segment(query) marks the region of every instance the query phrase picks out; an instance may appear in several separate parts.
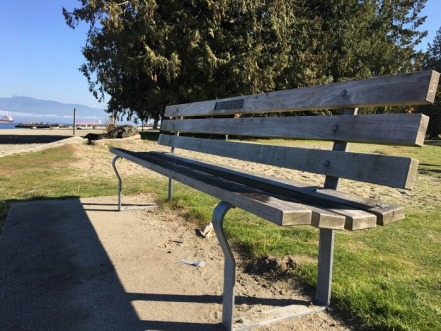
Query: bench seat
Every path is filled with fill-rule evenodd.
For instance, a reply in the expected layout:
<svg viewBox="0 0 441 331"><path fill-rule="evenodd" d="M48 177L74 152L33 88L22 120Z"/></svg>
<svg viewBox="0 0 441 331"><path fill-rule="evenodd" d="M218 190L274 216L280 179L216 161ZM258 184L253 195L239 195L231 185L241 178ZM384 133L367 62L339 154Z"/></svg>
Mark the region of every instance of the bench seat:
<svg viewBox="0 0 441 331"><path fill-rule="evenodd" d="M333 190L308 185L298 182L242 171L228 167L223 167L166 153L154 152L135 152L118 148L111 148L111 152L116 155L194 188L268 220L278 225L310 225L320 228L339 230L357 230L371 228L377 225L384 225L404 218L403 207Z"/></svg>

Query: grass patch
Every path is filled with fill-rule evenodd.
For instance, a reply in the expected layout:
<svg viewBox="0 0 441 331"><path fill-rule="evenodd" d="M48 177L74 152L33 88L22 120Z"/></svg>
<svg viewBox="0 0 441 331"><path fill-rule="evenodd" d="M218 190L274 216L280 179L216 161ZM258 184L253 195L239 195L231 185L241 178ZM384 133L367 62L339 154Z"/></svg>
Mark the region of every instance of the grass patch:
<svg viewBox="0 0 441 331"><path fill-rule="evenodd" d="M420 160L418 184L414 191L416 199L431 199L431 210L410 204L406 208L406 220L375 229L353 232L336 232L332 303L367 328L378 330L441 330L441 256L440 252L441 240L441 165L439 159L441 146L425 146L421 148L392 147L353 144L351 150L367 153L408 156ZM87 197L93 196L116 195L117 179L92 173L94 180L85 180L83 171L69 166L76 160L68 146L38 152L0 158L0 228L3 223L10 204L15 201L23 201L44 198ZM239 209L233 209L227 215L225 222L225 231L234 244L248 259L255 260L267 254L278 256L288 255L305 257L292 271L294 277L313 290L316 286L318 231L311 227L299 227L281 228ZM185 216L187 220L202 227L210 220L213 209L219 201L211 197L175 182L173 202L163 205ZM141 193L155 193L163 203L167 201L167 179L147 179L144 175L124 176L124 194ZM294 144L307 147L321 142L265 141L258 142L277 144ZM103 158L105 154L101 151L89 156ZM329 148L328 144L324 144L324 148Z"/></svg>

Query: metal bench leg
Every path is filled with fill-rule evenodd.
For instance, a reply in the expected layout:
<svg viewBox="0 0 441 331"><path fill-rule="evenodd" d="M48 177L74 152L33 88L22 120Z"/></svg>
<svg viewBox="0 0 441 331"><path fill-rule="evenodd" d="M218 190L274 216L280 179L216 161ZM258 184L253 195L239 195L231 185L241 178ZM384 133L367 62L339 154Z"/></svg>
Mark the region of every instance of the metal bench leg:
<svg viewBox="0 0 441 331"><path fill-rule="evenodd" d="M171 202L172 201L173 191L173 181L170 177L169 179L168 192L168 202Z"/></svg>
<svg viewBox="0 0 441 331"><path fill-rule="evenodd" d="M116 168L116 163L117 159L122 158L119 156L115 156L113 159L112 164L114 171L118 179L118 211L121 211L121 198L122 182L119 174Z"/></svg>
<svg viewBox="0 0 441 331"><path fill-rule="evenodd" d="M316 295L316 300L320 303L324 305L329 305L331 296L332 270L333 262L334 240L334 230L328 229L320 229L319 249L318 262L317 288Z"/></svg>
<svg viewBox="0 0 441 331"><path fill-rule="evenodd" d="M236 273L236 265L235 260L225 235L223 228L223 223L225 215L232 206L225 202L221 202L216 207L213 213L212 221L215 232L224 255L224 276L223 299L223 304L222 323L228 331L233 329L234 304Z"/></svg>
<svg viewBox="0 0 441 331"><path fill-rule="evenodd" d="M330 305L332 276L334 246L334 230L328 229L320 229L318 264L317 286L316 299L319 303L326 305ZM324 188L329 189L338 190L340 183L340 178L327 175L325 181ZM349 147L349 143L342 141L335 141L333 148L334 151L347 151ZM358 112L358 108L351 108L347 109L343 109L340 115L356 115Z"/></svg>

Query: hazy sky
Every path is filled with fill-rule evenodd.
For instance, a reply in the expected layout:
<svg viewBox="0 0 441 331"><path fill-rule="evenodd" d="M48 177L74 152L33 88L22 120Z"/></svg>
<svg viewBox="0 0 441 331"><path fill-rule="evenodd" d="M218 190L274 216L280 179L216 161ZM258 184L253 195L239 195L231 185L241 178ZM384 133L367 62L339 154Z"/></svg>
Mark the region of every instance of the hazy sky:
<svg viewBox="0 0 441 331"><path fill-rule="evenodd" d="M88 90L87 79L77 70L84 61L81 52L81 48L85 43L87 28L84 24L73 30L66 25L62 13L62 6L69 10L80 6L80 2L76 0L0 0L0 97L25 96L68 103L82 104L93 107L105 108L105 104L99 103ZM437 30L441 27L441 0L428 0L424 13L428 16L425 24L421 30L427 29L429 34L420 47L425 50L428 43L433 41Z"/></svg>

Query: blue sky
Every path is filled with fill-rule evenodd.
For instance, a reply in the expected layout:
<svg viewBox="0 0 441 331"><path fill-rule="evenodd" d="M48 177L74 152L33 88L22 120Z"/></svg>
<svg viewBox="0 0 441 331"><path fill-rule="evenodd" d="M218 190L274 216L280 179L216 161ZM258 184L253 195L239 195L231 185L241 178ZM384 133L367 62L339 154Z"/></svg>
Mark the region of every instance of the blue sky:
<svg viewBox="0 0 441 331"><path fill-rule="evenodd" d="M86 79L78 70L84 60L81 53L81 48L85 43L87 26L81 24L77 29L73 30L66 25L62 13L62 6L69 10L79 6L80 2L76 0L0 0L0 97L10 97L17 95L57 101L65 103L76 103L98 108L105 108L105 104L99 103L88 90L88 85ZM441 27L441 0L428 0L426 7L423 14L428 16L422 30L428 30L428 37L423 41L421 48L425 50L428 43L433 41L437 30Z"/></svg>

